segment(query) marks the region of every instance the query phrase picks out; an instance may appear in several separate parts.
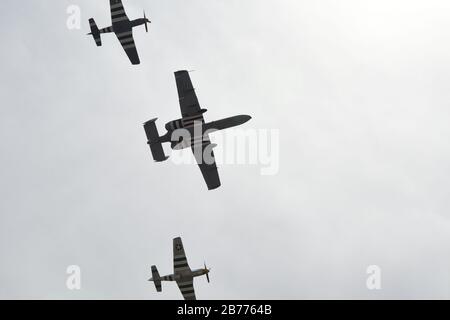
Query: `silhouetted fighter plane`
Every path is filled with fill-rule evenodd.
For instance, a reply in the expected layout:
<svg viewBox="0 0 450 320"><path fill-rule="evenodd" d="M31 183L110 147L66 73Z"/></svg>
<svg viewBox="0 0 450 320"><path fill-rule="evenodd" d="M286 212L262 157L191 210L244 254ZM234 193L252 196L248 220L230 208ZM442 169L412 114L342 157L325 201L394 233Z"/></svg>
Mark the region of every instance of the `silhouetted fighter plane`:
<svg viewBox="0 0 450 320"><path fill-rule="evenodd" d="M149 280L154 282L157 292L162 292L162 281L176 281L177 284L185 300L195 300L196 298L193 283L193 278L205 275L209 284L210 280L209 275L210 270L204 264L204 268L195 270L191 270L188 264L183 245L181 238L177 238L173 239L173 250L174 270L174 274L161 277L160 276L156 266L151 266L152 276Z"/></svg>
<svg viewBox="0 0 450 320"><path fill-rule="evenodd" d="M153 157L156 162L161 162L169 159L165 155L164 151L162 147L162 143L171 142L172 149L176 149L192 148L195 157L209 190L216 189L221 185L215 160L213 149L216 145L211 144L208 133L217 130L221 130L240 125L252 119L247 115L240 115L208 123L205 123L203 115L207 110L201 109L188 72L186 71L177 71L175 75L182 117L181 119L172 121L166 124L165 128L168 132L163 136L159 136L155 123L156 119L151 120L145 123L144 127L152 153ZM188 133L188 138L180 136L183 129Z"/></svg>
<svg viewBox="0 0 450 320"><path fill-rule="evenodd" d="M137 26L144 25L147 32L148 32L148 27L147 23L152 23L147 18L144 11L144 18L142 18L130 21L127 16L121 0L110 0L112 22L112 26L99 30L93 18L89 19L91 31L88 35L92 35L98 47L102 45L101 36L102 33L109 33L114 32L133 65L141 64L137 51L133 37L133 33L132 29Z"/></svg>

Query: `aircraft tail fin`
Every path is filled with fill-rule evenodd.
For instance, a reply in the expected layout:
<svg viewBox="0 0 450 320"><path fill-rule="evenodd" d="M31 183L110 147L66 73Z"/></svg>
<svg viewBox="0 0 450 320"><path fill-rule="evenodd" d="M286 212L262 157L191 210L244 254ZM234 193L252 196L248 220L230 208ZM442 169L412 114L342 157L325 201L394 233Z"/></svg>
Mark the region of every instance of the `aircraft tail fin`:
<svg viewBox="0 0 450 320"><path fill-rule="evenodd" d="M162 290L161 278L158 271L156 266L152 266L151 268L152 272L152 278L149 280L154 282L157 292L161 292Z"/></svg>
<svg viewBox="0 0 450 320"><path fill-rule="evenodd" d="M89 18L90 27L91 31L92 32L87 35L92 35L95 41L97 46L101 46L102 44L100 33L100 31L97 26L95 21L92 17L90 20Z"/></svg>
<svg viewBox="0 0 450 320"><path fill-rule="evenodd" d="M153 158L156 162L160 162L164 161L168 159L165 154L160 139L157 128L155 123L157 119L152 119L144 124L144 128L148 139L148 143L150 147L152 154Z"/></svg>

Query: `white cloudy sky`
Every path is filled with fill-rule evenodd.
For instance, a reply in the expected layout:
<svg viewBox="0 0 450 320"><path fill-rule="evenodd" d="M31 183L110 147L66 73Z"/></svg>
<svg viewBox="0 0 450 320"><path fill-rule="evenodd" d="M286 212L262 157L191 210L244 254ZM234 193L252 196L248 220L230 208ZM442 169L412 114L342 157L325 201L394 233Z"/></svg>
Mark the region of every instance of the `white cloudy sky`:
<svg viewBox="0 0 450 320"><path fill-rule="evenodd" d="M149 35L140 27L134 35L143 64L132 68L113 35L104 35L101 49L87 35L89 18L94 16L100 28L110 25L108 1L68 0L21 1L3 0L0 18L2 45L0 52L0 298L127 299L180 299L175 283L164 284L164 293L158 294L148 280L152 263L157 265L161 274L172 273L172 238L182 235L191 267L201 267L205 259L212 270L210 285L202 278L195 280L198 299L403 298L450 298L449 121L450 113L450 2L446 0L314 0L188 0L126 0L125 5L130 18L140 18L144 8L153 22ZM237 114L253 115L245 129L280 129L280 172L274 176L260 176L260 167L252 165L223 165L219 168L223 185L218 191L207 192L197 167L152 162L141 123L156 116L161 133L165 122L180 117L173 72L180 69L196 69L191 75L202 105L208 109L207 121ZM82 268L82 291L70 291L65 287L67 266L76 264ZM382 268L382 291L369 291L366 287L366 267L375 264ZM82 30L68 30L66 9L72 3L81 7Z"/></svg>

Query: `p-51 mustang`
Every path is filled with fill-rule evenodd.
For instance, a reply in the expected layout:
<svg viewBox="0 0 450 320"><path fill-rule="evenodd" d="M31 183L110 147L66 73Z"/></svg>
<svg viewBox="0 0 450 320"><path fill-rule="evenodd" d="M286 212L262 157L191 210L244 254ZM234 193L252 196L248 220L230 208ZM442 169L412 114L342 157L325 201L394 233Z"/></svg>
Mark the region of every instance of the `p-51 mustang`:
<svg viewBox="0 0 450 320"><path fill-rule="evenodd" d="M209 133L229 128L243 124L252 118L247 115L240 115L208 123L205 123L203 115L207 110L201 109L188 72L183 70L175 72L175 76L181 110L182 118L167 123L165 127L167 131L165 135L159 136L155 122L157 119L150 120L143 125L146 133L153 158L157 162L161 162L169 159L165 155L164 151L162 147L162 143L171 142L171 147L175 150L191 148L209 190L216 189L221 185L215 160L213 149L216 145L210 143Z"/></svg>
<svg viewBox="0 0 450 320"><path fill-rule="evenodd" d="M148 27L147 23L152 23L147 19L144 11L144 18L135 19L130 21L127 16L121 0L110 0L110 4L112 21L112 26L99 30L93 18L89 19L91 31L88 35L92 35L98 47L102 45L101 34L114 32L130 60L133 65L140 64L140 60L138 55L133 36L133 28L137 26L144 25L147 32L148 32Z"/></svg>
<svg viewBox="0 0 450 320"><path fill-rule="evenodd" d="M205 265L203 269L191 270L188 264L181 238L177 238L173 239L174 274L161 277L158 272L156 266L151 266L152 276L149 280L154 282L157 292L162 292L162 281L176 281L177 284L185 300L196 300L195 292L193 284L193 278L205 275L209 284L210 280L209 275L210 270Z"/></svg>

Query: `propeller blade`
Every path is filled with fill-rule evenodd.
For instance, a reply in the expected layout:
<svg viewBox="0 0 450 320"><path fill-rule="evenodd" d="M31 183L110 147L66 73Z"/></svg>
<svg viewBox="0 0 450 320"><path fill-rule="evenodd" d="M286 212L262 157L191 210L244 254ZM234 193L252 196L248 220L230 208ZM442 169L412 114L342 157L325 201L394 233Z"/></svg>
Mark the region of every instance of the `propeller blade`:
<svg viewBox="0 0 450 320"><path fill-rule="evenodd" d="M146 17L145 10L143 11L144 15L145 27L146 32L148 33L148 28L147 21L148 21Z"/></svg>
<svg viewBox="0 0 450 320"><path fill-rule="evenodd" d="M210 283L209 272L210 270L207 268L206 263L205 261L204 263L204 267L205 273L207 280L208 283Z"/></svg>

